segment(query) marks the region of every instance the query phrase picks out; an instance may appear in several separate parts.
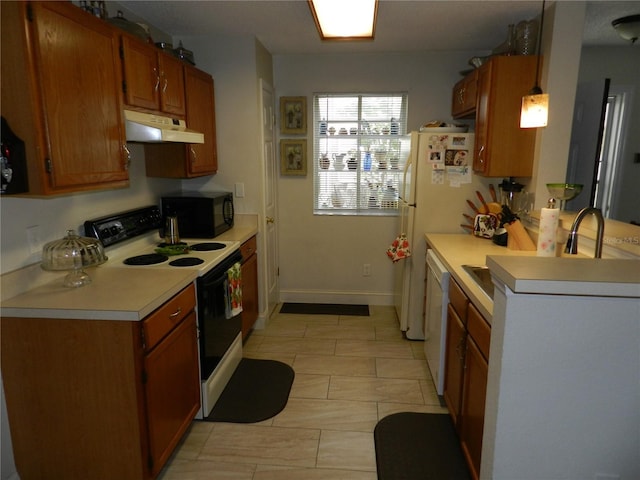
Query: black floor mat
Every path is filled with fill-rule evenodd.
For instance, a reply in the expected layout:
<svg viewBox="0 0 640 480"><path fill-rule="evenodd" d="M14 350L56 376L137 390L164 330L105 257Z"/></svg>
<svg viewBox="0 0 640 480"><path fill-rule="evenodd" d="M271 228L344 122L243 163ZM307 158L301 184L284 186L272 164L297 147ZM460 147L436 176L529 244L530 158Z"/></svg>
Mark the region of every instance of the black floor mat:
<svg viewBox="0 0 640 480"><path fill-rule="evenodd" d="M271 418L280 412L286 405L295 373L289 365L278 361L243 358L236 369L208 417L206 421L237 423L255 423Z"/></svg>
<svg viewBox="0 0 640 480"><path fill-rule="evenodd" d="M379 421L374 431L375 448L378 480L467 480L471 478L456 434L449 415L443 414L428 414L407 412L390 415Z"/></svg>
<svg viewBox="0 0 640 480"><path fill-rule="evenodd" d="M301 303L284 303L280 309L280 313L297 314L313 314L336 315L365 316L369 316L369 305L331 304Z"/></svg>

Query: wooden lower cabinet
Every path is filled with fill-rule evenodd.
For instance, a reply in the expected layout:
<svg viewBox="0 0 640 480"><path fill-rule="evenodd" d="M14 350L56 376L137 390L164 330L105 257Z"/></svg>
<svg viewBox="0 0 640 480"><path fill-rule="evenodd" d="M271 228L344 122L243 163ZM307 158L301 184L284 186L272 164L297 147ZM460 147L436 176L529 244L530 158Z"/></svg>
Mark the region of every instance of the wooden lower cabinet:
<svg viewBox="0 0 640 480"><path fill-rule="evenodd" d="M462 419L460 431L460 438L462 449L474 478L479 478L482 447L482 442L488 367L487 361L482 355L473 339L470 335L467 339L465 360L462 408L460 415Z"/></svg>
<svg viewBox="0 0 640 480"><path fill-rule="evenodd" d="M467 464L474 479L479 479L482 448L482 443L488 371L488 361L491 331L490 326L462 291L452 278L449 291L454 293L448 306L447 327L447 338L445 358L445 381L444 398L456 429ZM465 312L458 312L462 308Z"/></svg>
<svg viewBox="0 0 640 480"><path fill-rule="evenodd" d="M144 480L155 478L191 422L200 406L194 286L190 285L143 321L31 318L1 318L2 375L16 468L22 480L41 479ZM158 341L152 346L144 340L143 331L161 331Z"/></svg>
<svg viewBox="0 0 640 480"><path fill-rule="evenodd" d="M258 293L258 268L257 245L255 236L243 243L240 249L243 257L241 274L242 274L243 307L242 318L242 336L243 340L247 337L257 319L259 314Z"/></svg>
<svg viewBox="0 0 640 480"><path fill-rule="evenodd" d="M443 395L453 421L455 427L458 432L460 431L460 424L459 419L461 414L464 367L464 350L466 339L466 329L454 308L449 303L448 307L447 318L446 351L445 355L445 382Z"/></svg>

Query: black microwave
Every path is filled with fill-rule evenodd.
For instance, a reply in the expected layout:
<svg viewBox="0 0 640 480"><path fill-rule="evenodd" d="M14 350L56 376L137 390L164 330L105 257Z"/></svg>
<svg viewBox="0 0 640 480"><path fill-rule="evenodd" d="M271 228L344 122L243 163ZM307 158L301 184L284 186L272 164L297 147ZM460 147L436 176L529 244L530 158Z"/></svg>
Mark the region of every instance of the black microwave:
<svg viewBox="0 0 640 480"><path fill-rule="evenodd" d="M185 192L177 194L161 197L163 217L172 216L178 216L178 230L181 238L213 238L232 228L234 223L234 215L233 196L231 192Z"/></svg>

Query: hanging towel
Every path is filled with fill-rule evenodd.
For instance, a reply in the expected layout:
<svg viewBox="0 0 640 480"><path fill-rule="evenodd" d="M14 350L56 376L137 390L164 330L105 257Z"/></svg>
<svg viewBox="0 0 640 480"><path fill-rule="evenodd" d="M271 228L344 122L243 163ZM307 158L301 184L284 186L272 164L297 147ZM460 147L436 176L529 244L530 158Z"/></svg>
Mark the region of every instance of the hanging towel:
<svg viewBox="0 0 640 480"><path fill-rule="evenodd" d="M228 283L227 308L227 318L231 318L242 312L242 288L241 267L241 263L237 262L227 271Z"/></svg>
<svg viewBox="0 0 640 480"><path fill-rule="evenodd" d="M395 239L391 245L387 250L387 255L394 263L400 260L411 256L409 244L406 234L402 233Z"/></svg>

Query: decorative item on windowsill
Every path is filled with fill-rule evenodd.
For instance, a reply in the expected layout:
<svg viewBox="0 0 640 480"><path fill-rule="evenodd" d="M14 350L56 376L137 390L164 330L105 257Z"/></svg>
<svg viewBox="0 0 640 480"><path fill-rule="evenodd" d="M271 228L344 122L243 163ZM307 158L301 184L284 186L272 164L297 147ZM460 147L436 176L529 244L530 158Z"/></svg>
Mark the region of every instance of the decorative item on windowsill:
<svg viewBox="0 0 640 480"><path fill-rule="evenodd" d="M520 128L537 128L547 126L548 116L549 96L543 92L539 84L539 78L541 58L541 44L544 21L544 16L545 0L543 0L540 23L540 30L538 36L537 57L535 84L528 95L522 97L522 102Z"/></svg>
<svg viewBox="0 0 640 480"><path fill-rule="evenodd" d="M67 236L62 239L49 242L43 246L42 261L41 266L44 270L55 271L72 271L65 278L63 284L66 287L80 287L91 283L91 278L83 269L87 267L99 265L107 261L102 243L96 239L88 237L81 237L75 234L74 230L67 230Z"/></svg>

